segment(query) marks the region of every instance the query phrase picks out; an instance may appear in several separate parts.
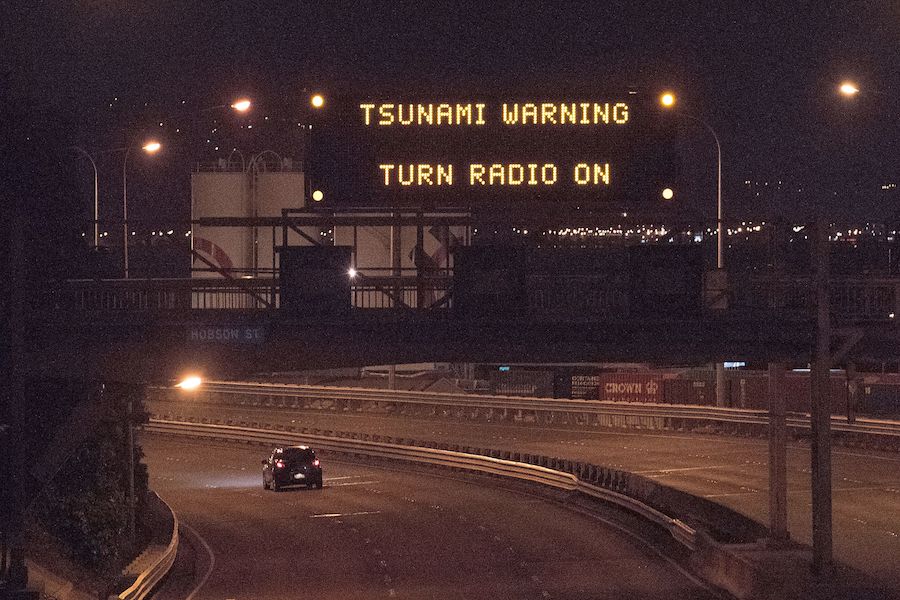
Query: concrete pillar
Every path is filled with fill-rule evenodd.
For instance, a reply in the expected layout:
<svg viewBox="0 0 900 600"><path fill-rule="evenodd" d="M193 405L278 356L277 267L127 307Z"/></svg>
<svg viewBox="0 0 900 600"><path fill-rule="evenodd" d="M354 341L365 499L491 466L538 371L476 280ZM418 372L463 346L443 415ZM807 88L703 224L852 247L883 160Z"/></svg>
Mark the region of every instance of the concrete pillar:
<svg viewBox="0 0 900 600"><path fill-rule="evenodd" d="M770 537L773 544L779 544L787 541L789 537L787 518L786 436L786 417L783 384L785 369L782 363L769 363L768 368L769 443L769 513Z"/></svg>
<svg viewBox="0 0 900 600"><path fill-rule="evenodd" d="M716 396L716 407L726 407L728 404L727 387L726 372L724 363L720 362L716 362L714 365L715 374Z"/></svg>

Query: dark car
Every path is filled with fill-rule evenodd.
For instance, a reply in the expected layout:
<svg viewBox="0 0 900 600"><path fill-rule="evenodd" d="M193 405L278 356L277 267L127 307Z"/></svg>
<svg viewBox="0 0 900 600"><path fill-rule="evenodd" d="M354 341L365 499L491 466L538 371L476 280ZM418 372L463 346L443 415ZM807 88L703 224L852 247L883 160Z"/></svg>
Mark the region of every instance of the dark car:
<svg viewBox="0 0 900 600"><path fill-rule="evenodd" d="M284 487L300 485L323 488L322 468L314 450L306 446L288 446L274 449L269 458L262 461L263 467L263 488L278 491Z"/></svg>

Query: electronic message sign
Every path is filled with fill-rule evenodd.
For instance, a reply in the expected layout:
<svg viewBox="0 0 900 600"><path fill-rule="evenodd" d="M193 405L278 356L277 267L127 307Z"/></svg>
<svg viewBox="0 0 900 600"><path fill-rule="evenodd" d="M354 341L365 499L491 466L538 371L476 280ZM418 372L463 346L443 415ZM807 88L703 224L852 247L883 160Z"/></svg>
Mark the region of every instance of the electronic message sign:
<svg viewBox="0 0 900 600"><path fill-rule="evenodd" d="M323 192L330 204L369 206L446 206L506 210L517 204L543 203L609 206L659 201L663 188L678 188L679 165L673 118L659 109L650 95L625 92L558 98L537 94L528 98L487 96L413 98L377 96L332 100L315 129L309 153L312 185Z"/></svg>

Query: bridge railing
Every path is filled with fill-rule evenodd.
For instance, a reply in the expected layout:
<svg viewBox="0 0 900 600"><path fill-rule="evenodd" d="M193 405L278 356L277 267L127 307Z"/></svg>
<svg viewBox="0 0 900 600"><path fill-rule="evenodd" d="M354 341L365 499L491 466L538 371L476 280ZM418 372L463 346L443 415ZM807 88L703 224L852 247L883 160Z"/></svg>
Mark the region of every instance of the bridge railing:
<svg viewBox="0 0 900 600"><path fill-rule="evenodd" d="M729 305L731 309L784 314L811 314L814 308L815 291L813 279L806 277L799 278L784 276L756 275L748 277L733 277L729 287ZM832 317L842 321L890 321L900 314L900 280L881 278L833 278L829 284Z"/></svg>
<svg viewBox="0 0 900 600"><path fill-rule="evenodd" d="M49 301L54 308L82 311L108 312L123 311L160 311L189 309L212 310L265 310L281 308L279 279L271 277L166 279L69 280L53 292ZM732 275L727 291L728 307L723 314L770 314L788 317L810 317L814 307L814 283L807 277L758 275L744 276ZM450 294L453 277L450 273L423 277L411 275L356 276L351 283L351 306L358 309L437 309L451 307ZM845 322L874 321L890 322L900 315L900 279L871 278L833 279L829 283L832 313L836 320ZM576 317L589 319L628 315L628 307L611 302L600 306L586 303ZM543 298L537 289L523 301L529 304ZM547 308L537 301L536 310Z"/></svg>
<svg viewBox="0 0 900 600"><path fill-rule="evenodd" d="M229 279L219 278L162 279L69 280L51 294L52 308L94 312L183 310L188 309L213 310L221 309L238 310L264 310L280 308L281 302L278 278L266 277ZM446 275L419 276L394 276L356 277L351 284L351 305L356 308L367 309L411 308L416 309L443 308L450 306L448 295L453 277Z"/></svg>
<svg viewBox="0 0 900 600"><path fill-rule="evenodd" d="M68 280L56 291L51 300L54 308L81 311L155 311L201 309L264 309L278 306L277 280L270 278L244 279L195 278L191 279L130 279L100 280Z"/></svg>

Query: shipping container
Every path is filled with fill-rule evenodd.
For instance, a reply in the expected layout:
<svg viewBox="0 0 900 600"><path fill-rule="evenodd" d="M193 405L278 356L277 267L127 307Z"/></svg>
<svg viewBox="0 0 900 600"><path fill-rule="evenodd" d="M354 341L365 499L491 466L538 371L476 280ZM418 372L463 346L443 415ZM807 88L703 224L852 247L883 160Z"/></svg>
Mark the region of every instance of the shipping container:
<svg viewBox="0 0 900 600"><path fill-rule="evenodd" d="M664 403L663 373L654 371L652 372L626 373L604 373L599 376L599 399L605 401Z"/></svg>
<svg viewBox="0 0 900 600"><path fill-rule="evenodd" d="M519 396L548 398L554 395L554 371L535 370L524 368L511 368L510 370L500 371L494 371L492 375L492 386L495 394L503 396Z"/></svg>
<svg viewBox="0 0 900 600"><path fill-rule="evenodd" d="M893 383L882 383L868 382L864 379L862 384L857 413L896 418L900 416L900 385Z"/></svg>

